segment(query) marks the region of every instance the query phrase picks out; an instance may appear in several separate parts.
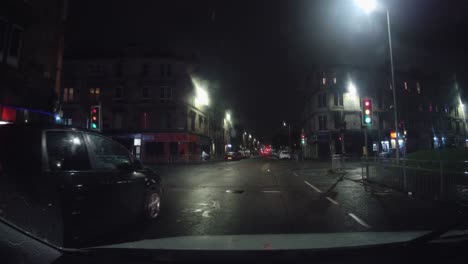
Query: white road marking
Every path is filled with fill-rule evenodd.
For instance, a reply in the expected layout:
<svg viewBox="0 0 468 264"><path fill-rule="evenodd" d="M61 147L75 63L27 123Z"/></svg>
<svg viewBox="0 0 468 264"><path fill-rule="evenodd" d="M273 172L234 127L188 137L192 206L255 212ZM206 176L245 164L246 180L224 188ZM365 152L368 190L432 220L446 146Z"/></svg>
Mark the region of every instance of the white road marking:
<svg viewBox="0 0 468 264"><path fill-rule="evenodd" d="M350 216L360 224L365 227L367 228L371 228L371 226L369 225L361 219L352 213L348 213L349 217Z"/></svg>
<svg viewBox="0 0 468 264"><path fill-rule="evenodd" d="M339 203L333 199L329 197L326 197L327 200L336 205L339 205Z"/></svg>
<svg viewBox="0 0 468 264"><path fill-rule="evenodd" d="M274 190L265 190L261 192L268 193L279 193L282 191Z"/></svg>
<svg viewBox="0 0 468 264"><path fill-rule="evenodd" d="M295 172L293 172L293 175L297 177L298 176L300 176Z"/></svg>
<svg viewBox="0 0 468 264"><path fill-rule="evenodd" d="M202 214L203 217L210 217L210 211L208 210L209 211L204 211Z"/></svg>
<svg viewBox="0 0 468 264"><path fill-rule="evenodd" d="M313 185L306 181L303 182L312 188L319 193L322 193L322 191Z"/></svg>

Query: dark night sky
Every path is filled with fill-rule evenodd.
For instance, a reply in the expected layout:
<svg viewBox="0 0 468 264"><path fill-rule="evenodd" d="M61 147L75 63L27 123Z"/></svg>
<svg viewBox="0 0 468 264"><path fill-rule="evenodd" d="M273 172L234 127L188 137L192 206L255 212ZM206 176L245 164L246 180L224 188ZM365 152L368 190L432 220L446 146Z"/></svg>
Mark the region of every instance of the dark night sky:
<svg viewBox="0 0 468 264"><path fill-rule="evenodd" d="M198 54L206 78L219 81L220 87L230 104L235 117L261 136L268 136L281 125L282 120L297 120L302 109L301 94L298 90L305 73L316 64L339 64L384 65L388 60L385 14L383 10L366 15L355 6L353 0L333 0L311 1L304 0L264 1L167 1L145 0L125 1L111 0L71 0L68 31L66 37L66 52L70 54L76 52L122 47L132 44L155 47L169 47ZM400 69L419 68L424 70L457 72L461 88L465 88L468 35L468 1L410 0L381 1L382 5L388 6L391 13L395 66Z"/></svg>

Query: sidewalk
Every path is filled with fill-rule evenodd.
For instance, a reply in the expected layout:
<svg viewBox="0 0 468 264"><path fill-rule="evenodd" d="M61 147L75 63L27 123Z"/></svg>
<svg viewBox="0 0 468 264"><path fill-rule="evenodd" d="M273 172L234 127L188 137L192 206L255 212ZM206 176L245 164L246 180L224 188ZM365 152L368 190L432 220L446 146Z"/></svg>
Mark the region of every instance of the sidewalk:
<svg viewBox="0 0 468 264"><path fill-rule="evenodd" d="M330 160L305 160L301 161L295 160L294 162L293 169L297 170L306 169L332 169L332 161ZM361 164L360 162L354 161L345 161L343 165L343 170L352 170L358 168L360 168Z"/></svg>

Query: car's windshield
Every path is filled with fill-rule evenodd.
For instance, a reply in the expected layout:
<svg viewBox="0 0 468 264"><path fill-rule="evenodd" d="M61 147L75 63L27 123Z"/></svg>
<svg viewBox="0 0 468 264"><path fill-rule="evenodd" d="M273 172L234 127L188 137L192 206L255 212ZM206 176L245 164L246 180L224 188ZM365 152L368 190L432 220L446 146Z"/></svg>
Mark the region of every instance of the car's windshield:
<svg viewBox="0 0 468 264"><path fill-rule="evenodd" d="M373 234L373 243L386 242L406 232L430 231L456 221L468 199L468 135L467 118L468 82L467 2L430 0L358 0L210 1L37 0L33 1L1 0L0 8L0 217L45 241L64 247L89 247L153 239L201 236L205 237L239 235L238 239L262 239L258 235L287 235L278 239L290 244L295 235L305 239L321 237L346 245L352 241L350 233ZM194 238L192 247L197 250L199 241Z"/></svg>

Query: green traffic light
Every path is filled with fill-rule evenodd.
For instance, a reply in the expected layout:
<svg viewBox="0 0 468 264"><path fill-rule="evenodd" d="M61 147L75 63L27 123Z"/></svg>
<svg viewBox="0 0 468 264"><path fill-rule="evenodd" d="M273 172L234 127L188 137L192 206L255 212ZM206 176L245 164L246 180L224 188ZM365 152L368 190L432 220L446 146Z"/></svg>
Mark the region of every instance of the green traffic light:
<svg viewBox="0 0 468 264"><path fill-rule="evenodd" d="M370 124L371 122L371 118L370 117L366 117L365 119L365 123Z"/></svg>
<svg viewBox="0 0 468 264"><path fill-rule="evenodd" d="M91 126L93 129L96 129L97 127L96 123L92 123Z"/></svg>

